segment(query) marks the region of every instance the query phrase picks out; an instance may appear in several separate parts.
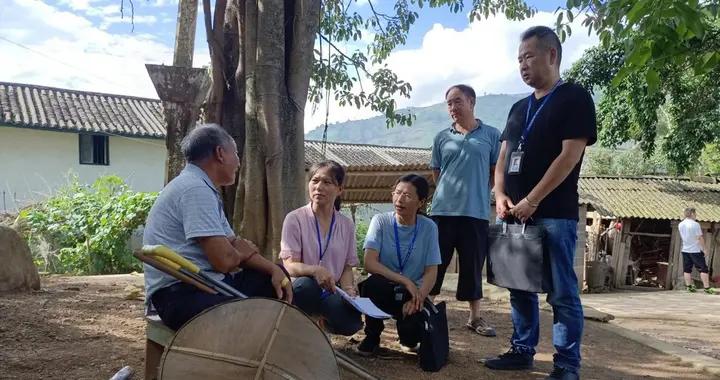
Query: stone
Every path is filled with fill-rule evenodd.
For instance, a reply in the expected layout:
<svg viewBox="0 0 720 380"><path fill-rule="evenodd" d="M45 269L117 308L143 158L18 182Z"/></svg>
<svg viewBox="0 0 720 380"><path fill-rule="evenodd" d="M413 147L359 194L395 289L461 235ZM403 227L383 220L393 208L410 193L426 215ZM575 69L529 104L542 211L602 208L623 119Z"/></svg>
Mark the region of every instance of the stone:
<svg viewBox="0 0 720 380"><path fill-rule="evenodd" d="M21 237L19 233L10 227L0 226L0 264L0 292L36 290L40 290L40 280L37 268L33 262L30 250L26 241Z"/></svg>

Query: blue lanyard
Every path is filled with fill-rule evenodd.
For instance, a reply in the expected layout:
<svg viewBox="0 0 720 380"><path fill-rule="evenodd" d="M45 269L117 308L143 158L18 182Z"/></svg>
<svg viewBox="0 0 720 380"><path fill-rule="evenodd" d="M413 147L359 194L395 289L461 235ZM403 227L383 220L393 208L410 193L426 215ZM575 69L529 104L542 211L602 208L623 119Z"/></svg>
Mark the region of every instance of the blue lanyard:
<svg viewBox="0 0 720 380"><path fill-rule="evenodd" d="M335 222L335 212L333 211L331 222L328 232L325 248L324 250L323 248L319 223L315 214L315 224L319 249L319 259L321 262L329 246L330 240L332 235L333 229Z"/></svg>
<svg viewBox="0 0 720 380"><path fill-rule="evenodd" d="M403 260L401 257L401 252L399 238L398 225L397 220L393 214L393 219L394 227L396 252L398 260L398 265L401 275L414 248L414 245L417 237L419 221L416 219L415 225L412 238L406 254Z"/></svg>
<svg viewBox="0 0 720 380"><path fill-rule="evenodd" d="M522 134L518 147L518 151L521 151L529 133L532 129L537 116L540 112L544 106L550 99L556 90L562 82L562 78L556 82L556 83L534 113L531 119L530 117L530 113L533 103L534 94L531 94L528 98L528 104L525 122L525 128Z"/></svg>

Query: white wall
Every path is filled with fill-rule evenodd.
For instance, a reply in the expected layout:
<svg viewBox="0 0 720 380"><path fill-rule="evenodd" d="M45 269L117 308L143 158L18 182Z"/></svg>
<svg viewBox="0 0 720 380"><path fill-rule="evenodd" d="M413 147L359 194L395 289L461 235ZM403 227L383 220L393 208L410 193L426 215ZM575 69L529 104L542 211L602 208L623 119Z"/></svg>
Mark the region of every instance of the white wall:
<svg viewBox="0 0 720 380"><path fill-rule="evenodd" d="M120 176L136 191L158 191L163 187L166 151L163 139L143 139L114 136L109 136L109 165L79 165L79 138L77 133L46 131L9 127L0 125L0 211L16 212L18 208L42 199L66 182L67 176L70 171L77 174L81 182L90 184L101 175L112 174Z"/></svg>

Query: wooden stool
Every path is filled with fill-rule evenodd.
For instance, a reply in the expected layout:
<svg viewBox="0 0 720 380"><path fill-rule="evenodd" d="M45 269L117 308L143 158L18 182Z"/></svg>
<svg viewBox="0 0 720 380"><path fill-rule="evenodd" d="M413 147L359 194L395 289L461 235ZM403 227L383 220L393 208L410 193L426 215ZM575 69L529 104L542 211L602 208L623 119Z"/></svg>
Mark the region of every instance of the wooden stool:
<svg viewBox="0 0 720 380"><path fill-rule="evenodd" d="M150 315L146 317L147 326L146 324L145 374L144 378L147 380L157 380L158 374L161 358L165 348L171 341L176 332L164 325L158 315Z"/></svg>

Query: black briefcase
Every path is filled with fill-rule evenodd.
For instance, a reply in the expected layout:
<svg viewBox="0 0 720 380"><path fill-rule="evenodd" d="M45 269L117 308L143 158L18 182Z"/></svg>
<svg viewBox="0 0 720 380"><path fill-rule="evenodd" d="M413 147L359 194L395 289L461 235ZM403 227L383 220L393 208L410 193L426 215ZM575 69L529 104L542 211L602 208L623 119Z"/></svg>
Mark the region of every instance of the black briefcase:
<svg viewBox="0 0 720 380"><path fill-rule="evenodd" d="M550 263L548 253L544 243L546 233L544 227L540 226L521 224L511 224L503 223L489 226L489 241L487 273L487 281L491 284L504 288L520 290L536 293L547 293L552 287Z"/></svg>
<svg viewBox="0 0 720 380"><path fill-rule="evenodd" d="M422 311L424 319L420 347L418 353L419 366L425 371L436 372L447 364L449 352L449 340L447 319L445 302L441 302L436 305L426 299L423 305Z"/></svg>

